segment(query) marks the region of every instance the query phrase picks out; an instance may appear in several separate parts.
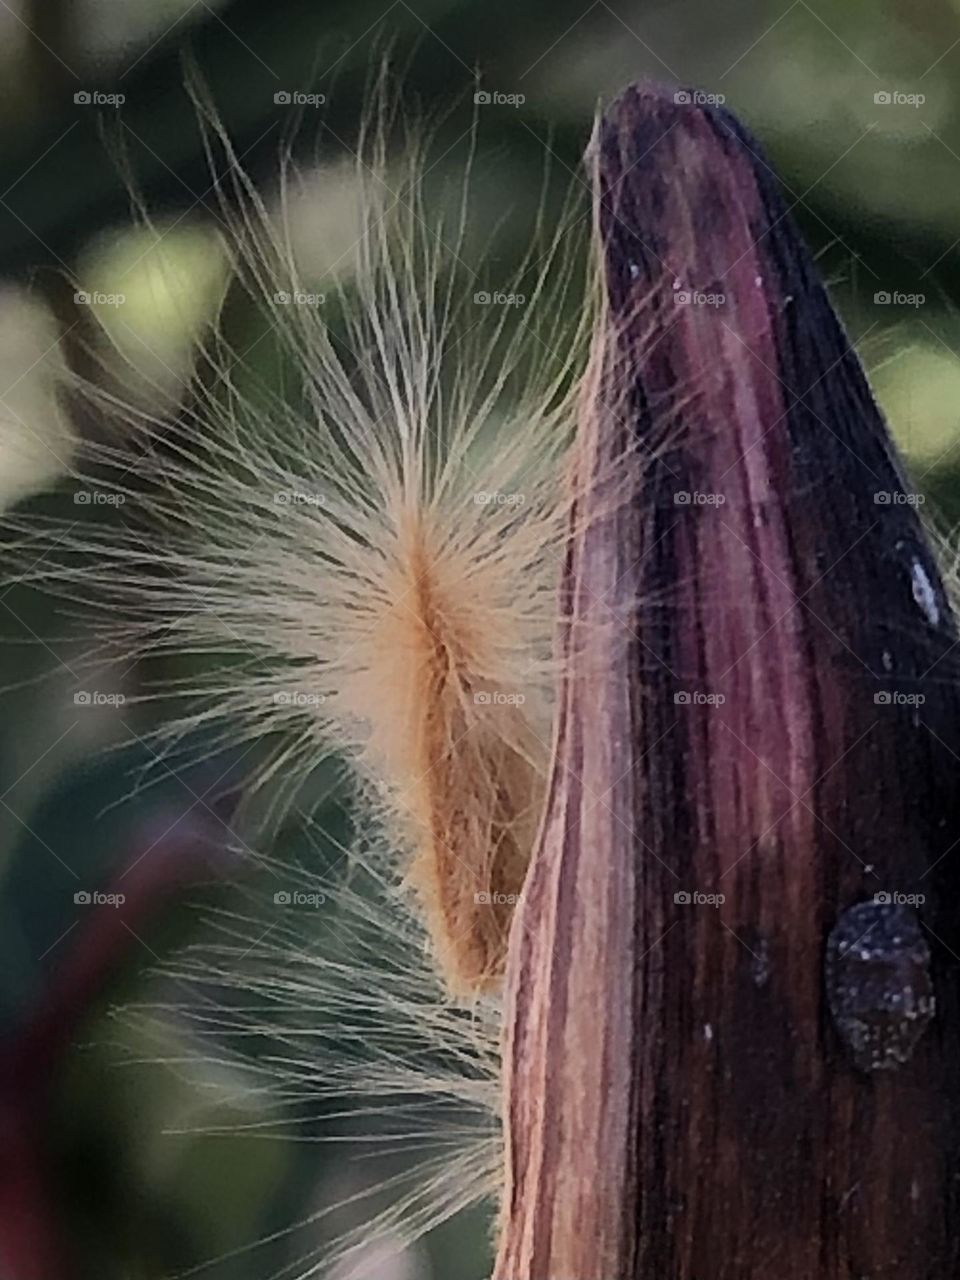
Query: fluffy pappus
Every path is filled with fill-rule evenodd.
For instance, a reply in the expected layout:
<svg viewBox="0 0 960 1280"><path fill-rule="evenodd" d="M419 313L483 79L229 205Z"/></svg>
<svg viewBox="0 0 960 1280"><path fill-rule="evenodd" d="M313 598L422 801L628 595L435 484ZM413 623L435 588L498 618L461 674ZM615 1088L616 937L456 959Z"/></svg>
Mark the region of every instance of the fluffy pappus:
<svg viewBox="0 0 960 1280"><path fill-rule="evenodd" d="M453 1215L496 1196L500 1174L499 1075L499 1006L491 997L478 997L468 1010L452 1002L424 947L424 929L390 875L388 849L349 850L351 873L327 880L258 854L258 871L223 908L206 909L202 940L187 947L154 977L155 997L115 1013L119 1027L132 1033L140 1054L158 1039L164 1050L146 1059L181 1076L197 1104L169 1133L234 1135L321 1143L345 1157L340 1196L285 1229L297 1252L288 1269L297 1279L332 1274L367 1277L370 1241L395 1249L414 1242ZM296 1243L305 1227L324 1240L310 1250ZM361 1152L375 1142L378 1166L364 1170ZM284 884L286 904L276 905L276 884ZM239 1252L256 1251L268 1241L254 1239ZM224 1109L224 1067L231 1081ZM298 894L321 905L298 906Z"/></svg>
<svg viewBox="0 0 960 1280"><path fill-rule="evenodd" d="M114 614L97 632L125 661L203 655L188 679L164 689L184 698L182 713L156 731L169 751L199 728L214 728L232 745L276 735L280 744L258 782L281 779L289 791L328 753L351 758L395 845L430 927L436 958L452 990L461 993L495 987L538 818L550 746L556 583L572 518L566 463L592 306L566 304L578 274L559 234L535 246L499 291L482 290L480 270L468 265L469 178L455 199L424 194L425 162L419 142L380 106L360 141L353 179L359 220L346 271L304 278L286 217L298 174L286 164L278 207L270 210L243 170L223 127L199 97L235 286L251 295L279 340L297 385L289 396L240 384L238 353L219 329L206 341L190 395L173 420L128 407L106 379L75 388L110 430L77 465L79 480L111 495L121 518L101 525L8 517L25 553L16 573L82 605L93 596ZM400 127L404 163L393 166L388 138Z"/></svg>

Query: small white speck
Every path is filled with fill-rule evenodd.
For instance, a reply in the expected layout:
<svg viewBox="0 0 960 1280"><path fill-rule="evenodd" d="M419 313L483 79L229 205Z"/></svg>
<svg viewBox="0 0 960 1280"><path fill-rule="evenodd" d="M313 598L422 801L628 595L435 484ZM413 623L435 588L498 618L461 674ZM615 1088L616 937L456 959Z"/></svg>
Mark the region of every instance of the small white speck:
<svg viewBox="0 0 960 1280"><path fill-rule="evenodd" d="M756 287L762 287L763 283L763 279L761 275L756 275L754 282Z"/></svg>
<svg viewBox="0 0 960 1280"><path fill-rule="evenodd" d="M641 274L641 269L638 264L631 262L629 264L629 270L631 279L636 280Z"/></svg>
<svg viewBox="0 0 960 1280"><path fill-rule="evenodd" d="M932 626L936 626L940 619L940 612L934 588L926 571L918 559L913 559L911 569L912 591L914 600L921 609L927 620Z"/></svg>
<svg viewBox="0 0 960 1280"><path fill-rule="evenodd" d="M707 1043L711 1043L714 1035L712 1025L713 1024L707 1023L703 1025L703 1032L704 1038Z"/></svg>
<svg viewBox="0 0 960 1280"><path fill-rule="evenodd" d="M882 661L884 670L889 673L893 670L893 659L892 655L888 650L884 650L882 656Z"/></svg>

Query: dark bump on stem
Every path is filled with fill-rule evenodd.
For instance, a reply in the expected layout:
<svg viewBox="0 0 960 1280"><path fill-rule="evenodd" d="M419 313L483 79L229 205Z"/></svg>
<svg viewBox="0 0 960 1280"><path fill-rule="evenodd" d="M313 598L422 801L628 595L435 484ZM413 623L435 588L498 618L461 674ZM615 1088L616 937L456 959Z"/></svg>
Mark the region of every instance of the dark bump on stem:
<svg viewBox="0 0 960 1280"><path fill-rule="evenodd" d="M916 912L910 905L876 900L857 904L845 910L829 935L825 960L825 979L830 1009L837 1032L857 1067L864 1072L899 1069L911 1060L918 1043L935 1015L934 987L930 969L931 953Z"/></svg>

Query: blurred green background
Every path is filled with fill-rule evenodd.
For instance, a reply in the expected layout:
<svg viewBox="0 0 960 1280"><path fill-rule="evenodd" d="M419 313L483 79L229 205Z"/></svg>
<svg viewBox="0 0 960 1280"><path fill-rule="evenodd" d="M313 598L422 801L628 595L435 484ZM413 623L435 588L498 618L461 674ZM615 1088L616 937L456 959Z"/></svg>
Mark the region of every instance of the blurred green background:
<svg viewBox="0 0 960 1280"><path fill-rule="evenodd" d="M3 0L0 20L0 506L32 518L89 518L67 480L79 440L100 438L106 424L54 390L65 369L170 421L191 398L200 338L222 304L243 385L284 389L284 360L245 293L232 288L206 156L184 76L205 85L247 170L268 202L277 189L279 154L291 148L305 177L288 212L299 258L320 289L330 266L348 259L359 229L347 173L375 69L388 55L412 110L435 125L436 182L457 173L475 125L476 177L470 214L507 279L544 196L546 223L560 219L563 193L581 189L580 160L597 104L635 77L652 76L720 93L759 135L810 240L934 521L946 532L960 519L960 108L960 5L957 0L711 3L515 3L430 0L384 4L266 0ZM323 1077L357 1052L329 1018L330 975L357 941L336 907L344 850L355 841L349 796L332 761L313 771L269 844L273 883L328 887L328 909L280 924L244 859L266 797L246 795L245 782L269 742L244 750L194 743L183 768L160 764L144 736L170 708L137 700L151 674L115 661L77 611L16 580L0 591L4 668L0 738L0 1019L5 1030L0 1123L8 1165L0 1180L0 1280L174 1276L195 1268L214 1279L345 1274L317 1262L324 1244L363 1219L351 1196L405 1167L373 1116L351 1124L369 1131L372 1143L322 1141L349 1128ZM351 1274L386 1280L479 1280L489 1270L489 1211L475 1210L396 1254L375 1238ZM292 989L328 968L317 989L272 1002L257 968L282 967L287 946ZM313 1091L307 1074L292 1091L278 1060L309 1061L316 1023L329 1019ZM77 704L78 667L127 697L125 706ZM75 894L114 891L123 879L134 907L121 924ZM220 928L237 963L225 985L212 976ZM291 1098L281 1107L265 1086L275 1075ZM286 103L296 93L324 95L322 107ZM572 221L569 235L583 253L587 223ZM480 1125L468 1106L456 1123Z"/></svg>

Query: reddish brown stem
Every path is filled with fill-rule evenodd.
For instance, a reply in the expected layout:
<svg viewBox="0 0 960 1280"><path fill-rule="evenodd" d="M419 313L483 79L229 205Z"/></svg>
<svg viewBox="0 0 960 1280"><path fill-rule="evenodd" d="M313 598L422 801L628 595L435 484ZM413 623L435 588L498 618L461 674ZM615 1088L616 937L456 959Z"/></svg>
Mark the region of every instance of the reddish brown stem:
<svg viewBox="0 0 960 1280"><path fill-rule="evenodd" d="M593 148L605 313L581 426L579 527L564 576L566 673L547 812L511 943L506 1054L507 1185L496 1280L948 1280L960 1266L960 1056L957 773L960 745L955 626L931 551L865 378L757 144L729 113L644 86L626 91L600 124ZM848 976L833 1020L825 975L826 939L844 910L881 892L924 896L904 909L923 934L919 952L866 950L866 978ZM896 1013L915 993L932 974L937 1012L901 1065L850 1048L858 1017L885 1044L897 1044ZM629 497L610 505L609 463L632 449Z"/></svg>

